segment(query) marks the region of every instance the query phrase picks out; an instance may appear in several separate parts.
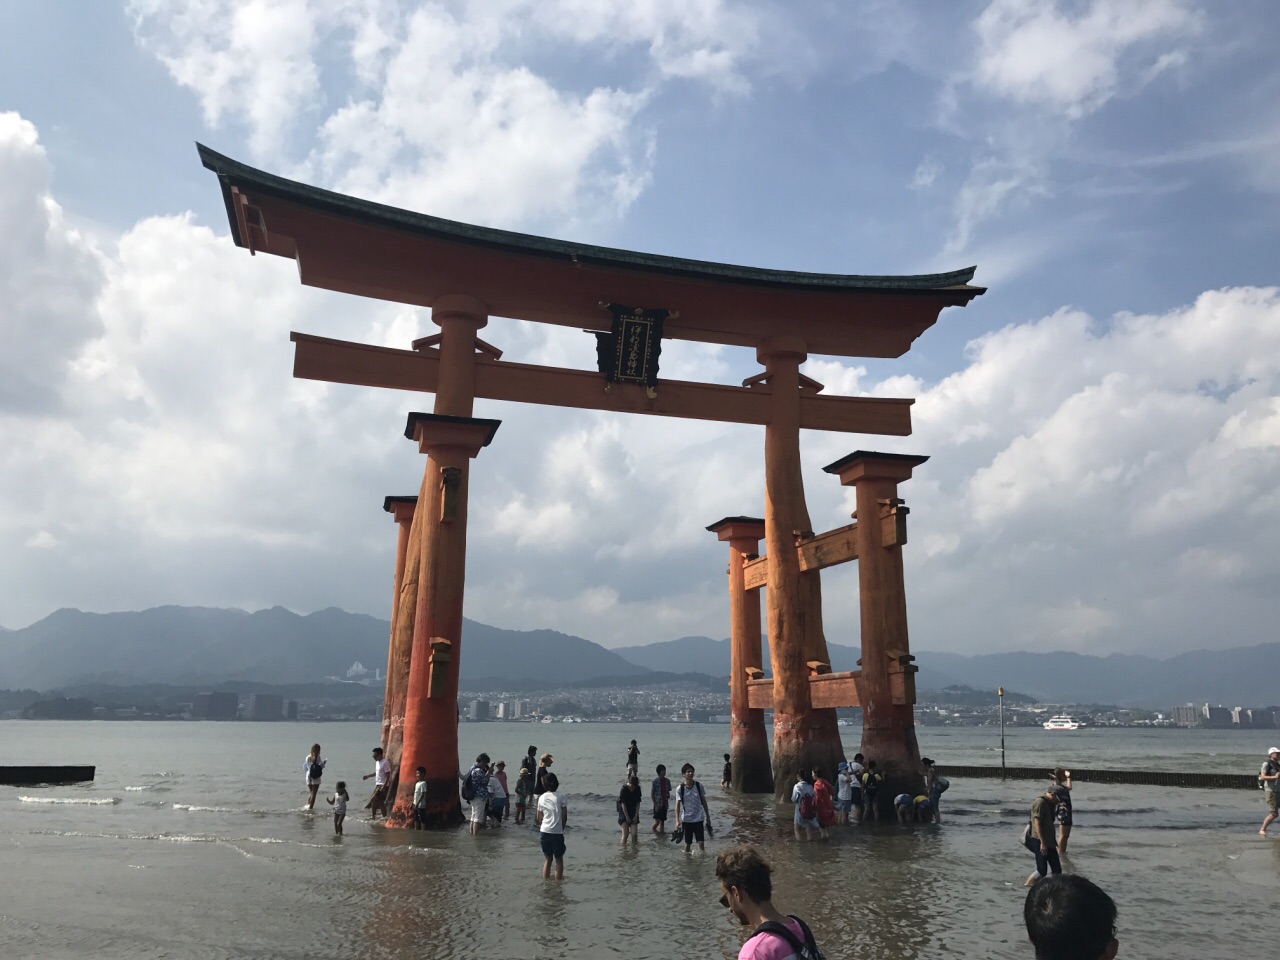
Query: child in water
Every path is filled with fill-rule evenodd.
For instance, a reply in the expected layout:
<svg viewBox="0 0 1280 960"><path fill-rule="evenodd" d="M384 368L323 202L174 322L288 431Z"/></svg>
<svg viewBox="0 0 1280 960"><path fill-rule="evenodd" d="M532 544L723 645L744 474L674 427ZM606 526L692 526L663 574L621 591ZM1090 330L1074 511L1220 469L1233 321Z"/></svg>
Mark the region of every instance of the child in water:
<svg viewBox="0 0 1280 960"><path fill-rule="evenodd" d="M343 824L349 799L345 781L339 781L336 785L335 795L331 798L327 798L327 802L333 807L335 834L343 835Z"/></svg>

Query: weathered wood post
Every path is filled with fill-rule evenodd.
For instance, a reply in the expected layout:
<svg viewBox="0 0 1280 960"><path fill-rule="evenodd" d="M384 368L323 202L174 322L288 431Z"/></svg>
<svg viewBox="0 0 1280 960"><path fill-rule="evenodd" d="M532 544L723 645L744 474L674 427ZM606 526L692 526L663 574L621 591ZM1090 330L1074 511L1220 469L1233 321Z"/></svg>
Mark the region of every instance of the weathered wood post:
<svg viewBox="0 0 1280 960"><path fill-rule="evenodd" d="M821 593L819 571L801 572L797 546L798 540L811 534L812 528L804 495L799 443L801 388L800 364L808 357L805 342L796 337L784 336L765 339L757 347L757 357L764 366L771 399L771 415L765 429L765 524L768 583L766 597L768 633L773 674L774 738L773 765L776 796L788 798L797 768L820 766L830 775L843 755L835 709L811 707L808 661L830 662L822 626Z"/></svg>
<svg viewBox="0 0 1280 960"><path fill-rule="evenodd" d="M774 785L763 710L749 708L748 675L760 676L763 663L760 598L758 589L746 590L744 568L745 562L758 554L759 543L765 536L765 521L759 518L727 517L706 528L729 544L728 576L730 604L731 663L730 667L732 787L741 793L773 793Z"/></svg>
<svg viewBox="0 0 1280 960"><path fill-rule="evenodd" d="M407 688L412 635L408 631L398 644L397 624L400 616L400 601L411 531L417 500L417 496L389 496L384 499L384 511L391 514L397 525L398 532L388 656L385 678L384 709L381 742L393 767L399 763L403 729L404 702Z"/></svg>
<svg viewBox="0 0 1280 960"><path fill-rule="evenodd" d="M916 792L922 786L919 750L914 723L914 668L910 666L902 548L906 541L906 507L898 497L897 484L911 478L913 469L929 459L922 456L857 451L823 469L839 476L842 485L855 487L860 603L861 647L862 652L860 693L863 711L862 753L875 760L886 781L880 796L889 798L900 792ZM895 705L891 683L891 671L903 672L905 702Z"/></svg>

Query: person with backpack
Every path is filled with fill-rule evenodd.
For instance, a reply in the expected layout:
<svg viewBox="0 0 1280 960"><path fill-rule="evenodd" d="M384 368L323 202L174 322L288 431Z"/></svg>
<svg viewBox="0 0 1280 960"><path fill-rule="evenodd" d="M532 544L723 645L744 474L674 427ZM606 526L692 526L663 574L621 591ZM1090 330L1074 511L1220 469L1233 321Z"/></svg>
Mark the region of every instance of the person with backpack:
<svg viewBox="0 0 1280 960"><path fill-rule="evenodd" d="M475 763L466 775L459 774L462 785L461 792L462 800L469 804L469 833L474 836L485 826L490 796L489 787L489 767L490 759L487 753L481 753L476 759Z"/></svg>
<svg viewBox="0 0 1280 960"><path fill-rule="evenodd" d="M950 786L949 781L938 774L934 761L926 757L921 759L925 785L925 794L928 799L933 822L941 824L940 805L940 797Z"/></svg>
<svg viewBox="0 0 1280 960"><path fill-rule="evenodd" d="M817 831L822 838L827 838L827 832L818 821L817 799L810 771L802 768L796 773L796 781L790 798L794 806L793 828L796 841L808 841L813 839L813 831Z"/></svg>
<svg viewBox="0 0 1280 960"><path fill-rule="evenodd" d="M319 743L313 744L304 764L308 794L306 809L313 810L326 761L321 756L321 747Z"/></svg>
<svg viewBox="0 0 1280 960"><path fill-rule="evenodd" d="M1259 777L1259 782L1264 791L1268 812L1259 831L1260 835L1266 836L1267 829L1280 815L1280 751L1280 747L1271 747L1268 752L1268 757L1261 767Z"/></svg>
<svg viewBox="0 0 1280 960"><path fill-rule="evenodd" d="M865 770L862 776L863 798L865 813L868 818L872 820L878 819L878 791L883 781L883 775L876 771L876 761L868 759Z"/></svg>
<svg viewBox="0 0 1280 960"><path fill-rule="evenodd" d="M754 928L752 936L744 943L738 954L738 960L782 960L787 957L802 960L826 960L817 945L812 932L804 921L793 915L783 915L772 903L771 867L753 847L740 845L717 856L716 873L722 894L720 901L742 925Z"/></svg>
<svg viewBox="0 0 1280 960"><path fill-rule="evenodd" d="M696 840L700 851L705 850L704 833L710 833L709 814L704 788L695 778L696 771L692 764L687 763L682 767L683 781L677 789L676 816L676 831L682 831L686 853L691 851L692 843Z"/></svg>

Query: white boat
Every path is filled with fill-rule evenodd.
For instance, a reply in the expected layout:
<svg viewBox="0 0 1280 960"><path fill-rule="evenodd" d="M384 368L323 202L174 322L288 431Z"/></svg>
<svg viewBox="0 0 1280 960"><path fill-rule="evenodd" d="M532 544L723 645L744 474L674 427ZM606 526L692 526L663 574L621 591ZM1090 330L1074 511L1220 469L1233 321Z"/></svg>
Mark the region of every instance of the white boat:
<svg viewBox="0 0 1280 960"><path fill-rule="evenodd" d="M549 724L553 722L553 718L549 717L543 717L540 722L543 724Z"/></svg>
<svg viewBox="0 0 1280 960"><path fill-rule="evenodd" d="M1086 725L1070 716L1056 716L1043 723L1044 730L1076 730Z"/></svg>

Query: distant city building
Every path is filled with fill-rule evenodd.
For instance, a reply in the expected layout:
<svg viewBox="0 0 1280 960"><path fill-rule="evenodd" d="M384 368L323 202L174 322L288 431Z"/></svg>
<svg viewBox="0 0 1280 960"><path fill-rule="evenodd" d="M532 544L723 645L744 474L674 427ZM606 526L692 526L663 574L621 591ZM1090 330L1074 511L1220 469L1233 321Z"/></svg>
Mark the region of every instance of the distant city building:
<svg viewBox="0 0 1280 960"><path fill-rule="evenodd" d="M193 698L192 709L192 717L198 719L223 720L233 720L237 718L239 706L239 695L234 692L207 692L198 694Z"/></svg>
<svg viewBox="0 0 1280 960"><path fill-rule="evenodd" d="M474 699L468 704L467 718L472 721L482 721L490 719L490 703L486 700Z"/></svg>
<svg viewBox="0 0 1280 960"><path fill-rule="evenodd" d="M280 721L283 717L284 702L281 694L252 694L249 698L247 711L248 719L254 721Z"/></svg>
<svg viewBox="0 0 1280 960"><path fill-rule="evenodd" d="M286 719L290 721L297 721L299 711L298 702L295 700L289 700L286 704L286 709L285 711Z"/></svg>
<svg viewBox="0 0 1280 960"><path fill-rule="evenodd" d="M508 719L521 719L528 716L530 708L529 701L518 699L511 702L511 709Z"/></svg>
<svg viewBox="0 0 1280 960"><path fill-rule="evenodd" d="M1250 708L1245 711L1248 717L1250 726L1257 728L1275 728L1277 725L1277 710L1273 707L1267 708Z"/></svg>
<svg viewBox="0 0 1280 960"><path fill-rule="evenodd" d="M1226 728L1232 726L1232 713L1229 709L1219 706L1213 706L1206 703L1201 709L1202 718L1201 726L1213 728Z"/></svg>
<svg viewBox="0 0 1280 960"><path fill-rule="evenodd" d="M501 720L505 720L510 719L511 704L505 701L497 703L494 708L494 719Z"/></svg>

